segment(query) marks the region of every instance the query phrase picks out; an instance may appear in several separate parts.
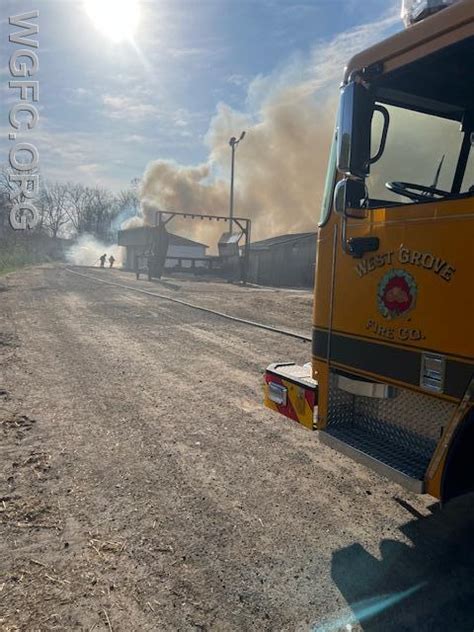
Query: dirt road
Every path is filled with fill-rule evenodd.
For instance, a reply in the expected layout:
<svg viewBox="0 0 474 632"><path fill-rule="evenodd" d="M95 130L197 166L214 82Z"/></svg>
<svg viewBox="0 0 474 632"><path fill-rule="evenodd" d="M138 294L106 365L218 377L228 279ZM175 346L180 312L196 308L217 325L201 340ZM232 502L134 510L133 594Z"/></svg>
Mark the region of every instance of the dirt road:
<svg viewBox="0 0 474 632"><path fill-rule="evenodd" d="M261 372L268 363L279 359L310 360L310 345L164 301L76 276L59 267L46 266L21 271L0 279L0 458L0 631L80 630L102 632L217 630L348 630L356 615L363 619L351 629L378 630L472 630L474 626L472 529L474 525L472 505L461 502L433 514L430 498L415 497L318 443L317 435L275 416L261 405ZM280 291L174 279L160 284L138 281L122 271L84 271L105 278L161 292L234 314L309 334L312 298L309 292Z"/></svg>

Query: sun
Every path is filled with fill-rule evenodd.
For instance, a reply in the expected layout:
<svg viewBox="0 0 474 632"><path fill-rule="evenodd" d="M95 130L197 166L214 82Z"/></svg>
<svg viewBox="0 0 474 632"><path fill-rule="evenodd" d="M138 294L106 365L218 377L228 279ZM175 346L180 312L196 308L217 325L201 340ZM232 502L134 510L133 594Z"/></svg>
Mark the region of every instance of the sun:
<svg viewBox="0 0 474 632"><path fill-rule="evenodd" d="M118 43L125 40L132 41L139 22L140 14L139 0L84 0L85 9L96 28L107 37L114 42Z"/></svg>

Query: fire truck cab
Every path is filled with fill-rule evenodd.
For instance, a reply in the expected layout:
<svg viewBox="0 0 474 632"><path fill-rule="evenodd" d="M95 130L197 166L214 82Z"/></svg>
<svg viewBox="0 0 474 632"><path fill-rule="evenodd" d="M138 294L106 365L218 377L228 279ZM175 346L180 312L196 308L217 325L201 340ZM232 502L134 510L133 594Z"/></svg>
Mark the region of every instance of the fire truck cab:
<svg viewBox="0 0 474 632"><path fill-rule="evenodd" d="M319 226L314 303L312 363L305 368L290 363L269 366L264 382L265 405L318 431L321 441L413 490L445 500L474 489L474 329L474 1L466 0L455 2L421 0L415 2L408 28L352 58L345 71Z"/></svg>

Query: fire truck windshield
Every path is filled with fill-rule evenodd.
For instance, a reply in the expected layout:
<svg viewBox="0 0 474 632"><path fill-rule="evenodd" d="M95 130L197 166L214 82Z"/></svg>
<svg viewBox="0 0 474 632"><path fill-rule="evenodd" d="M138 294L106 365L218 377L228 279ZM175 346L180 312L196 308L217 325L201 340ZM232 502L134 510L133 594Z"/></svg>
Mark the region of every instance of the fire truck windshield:
<svg viewBox="0 0 474 632"><path fill-rule="evenodd" d="M371 86L377 106L373 114L371 128L371 156L377 156L371 162L369 175L366 179L370 206L395 205L444 199L456 196L474 194L474 84L469 79L474 51L474 37L469 37L426 57L422 57L390 73L375 78ZM387 113L389 121L385 145L381 140Z"/></svg>
<svg viewBox="0 0 474 632"><path fill-rule="evenodd" d="M385 148L379 160L371 165L370 174L366 180L371 206L388 202L399 204L445 198L453 195L452 189L463 144L464 134L458 121L431 115L390 105L384 104L389 114L390 120ZM372 156L379 148L383 124L382 116L376 110L372 120ZM468 193L470 188L474 185L474 174L472 170L474 160L471 157L468 161L471 173L465 172L458 194ZM470 148L470 154L474 153L474 149Z"/></svg>

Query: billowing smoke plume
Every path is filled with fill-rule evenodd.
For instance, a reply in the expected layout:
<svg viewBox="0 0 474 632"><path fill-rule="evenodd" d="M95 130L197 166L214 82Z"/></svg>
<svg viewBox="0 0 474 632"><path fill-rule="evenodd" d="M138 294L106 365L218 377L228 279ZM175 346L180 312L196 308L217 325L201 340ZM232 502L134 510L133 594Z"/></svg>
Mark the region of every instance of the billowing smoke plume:
<svg viewBox="0 0 474 632"><path fill-rule="evenodd" d="M114 266L118 267L122 266L123 248L115 244L105 244L94 237L86 234L81 236L71 248L66 252L66 257L69 262L75 265L94 266L99 266L99 259L103 254L107 255L106 267L109 266L108 258L112 255L115 260Z"/></svg>
<svg viewBox="0 0 474 632"><path fill-rule="evenodd" d="M142 205L145 222L154 224L154 213L156 209L206 213L214 215L227 215L229 208L229 176L230 148L228 142L231 136L247 130L246 138L237 146L235 188L235 215L253 219L253 236L257 238L285 232L297 232L315 229L319 215L319 208L334 120L334 98L318 102L310 95L301 95L291 87L277 94L261 107L261 121L254 123L250 118L236 113L224 105L220 105L208 133L208 138L211 149L209 163L187 167L159 160L150 164L145 173L141 189ZM194 223L186 229L192 230L195 237L208 235L209 226ZM223 227L213 229L223 232Z"/></svg>
<svg viewBox="0 0 474 632"><path fill-rule="evenodd" d="M309 96L293 98L288 89L285 95L280 94L263 106L261 122L254 124L221 104L208 132L211 151L209 163L195 167L185 167L162 161L156 161L147 166L142 185L142 200L145 219L153 223L153 209L158 209L226 215L229 208L229 182L227 174L230 155L229 138L234 133L238 134L245 128L247 135L237 148L235 190L235 215L254 219L254 238L285 232L295 232L315 229L319 214L319 206L334 118L334 100L325 107L317 103ZM205 229L196 224L197 231Z"/></svg>
<svg viewBox="0 0 474 632"><path fill-rule="evenodd" d="M195 166L182 166L168 161L158 160L148 165L141 186L142 213L146 223L155 224L155 210L191 212L226 215L229 207L230 136L239 135L243 129L248 134L238 146L236 156L235 215L253 218L253 238L263 238L280 233L315 230L318 221L329 152L334 125L339 84L345 63L356 52L384 36L399 19L392 14L380 21L341 35L313 51L310 61L296 58L286 68L277 70L272 76L256 78L250 86L247 100L249 113L237 112L224 104L219 105L208 132L209 158L206 163ZM172 230L178 226L198 239L210 239L208 223L189 222L185 225L174 223ZM213 236L223 232L223 225L214 227Z"/></svg>

